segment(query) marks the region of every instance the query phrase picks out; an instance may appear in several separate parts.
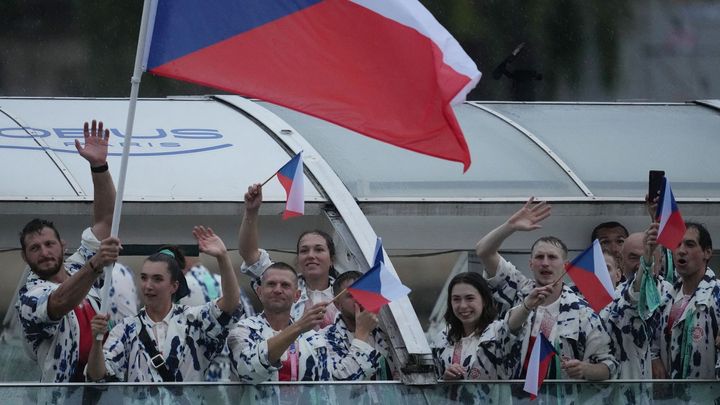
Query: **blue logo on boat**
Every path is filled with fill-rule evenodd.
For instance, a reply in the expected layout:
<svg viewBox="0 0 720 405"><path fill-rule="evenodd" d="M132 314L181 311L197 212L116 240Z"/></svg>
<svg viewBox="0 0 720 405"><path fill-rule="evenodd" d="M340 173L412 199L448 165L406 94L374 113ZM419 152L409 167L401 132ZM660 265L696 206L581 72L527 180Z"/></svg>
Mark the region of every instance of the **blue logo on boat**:
<svg viewBox="0 0 720 405"><path fill-rule="evenodd" d="M234 145L225 142L223 134L218 129L202 128L179 128L169 129L157 128L151 131L135 132L132 137L130 156L151 156L193 154L228 148ZM12 149L45 151L49 150L58 153L67 153L78 154L75 145L75 139L83 140L83 128L21 128L0 128L0 149ZM124 144L124 133L116 128L110 128L109 156L121 156Z"/></svg>

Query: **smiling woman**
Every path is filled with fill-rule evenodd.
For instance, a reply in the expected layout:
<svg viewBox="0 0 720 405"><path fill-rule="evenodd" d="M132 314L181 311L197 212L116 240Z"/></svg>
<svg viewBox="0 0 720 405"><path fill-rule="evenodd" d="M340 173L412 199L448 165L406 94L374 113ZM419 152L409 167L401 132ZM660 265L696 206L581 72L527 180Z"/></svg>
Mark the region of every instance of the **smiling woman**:
<svg viewBox="0 0 720 405"><path fill-rule="evenodd" d="M326 232L319 230L304 231L299 237L297 243L297 265L300 275L298 282L299 296L292 307L291 313L294 319L299 319L306 310L315 304L330 302L334 299L332 285L338 272L334 269L335 247L333 240ZM266 250L259 249L258 244L259 235L257 222L260 207L262 203L262 187L259 183L248 187L248 192L244 195L245 211L239 233L239 251L244 260L241 271L253 278L256 284L266 270L271 266L272 262ZM334 321L338 311L334 304L329 304L326 309L325 316L319 328L331 325Z"/></svg>
<svg viewBox="0 0 720 405"><path fill-rule="evenodd" d="M467 272L456 275L448 285L448 303L445 317L447 328L436 341L440 344L434 350L435 361L438 367L438 375L444 380L480 379L487 380L510 378L514 361L499 360L513 357L504 355L514 350L519 350L521 342L509 333L507 323L503 320L495 321L497 313L491 292L484 278L479 273Z"/></svg>

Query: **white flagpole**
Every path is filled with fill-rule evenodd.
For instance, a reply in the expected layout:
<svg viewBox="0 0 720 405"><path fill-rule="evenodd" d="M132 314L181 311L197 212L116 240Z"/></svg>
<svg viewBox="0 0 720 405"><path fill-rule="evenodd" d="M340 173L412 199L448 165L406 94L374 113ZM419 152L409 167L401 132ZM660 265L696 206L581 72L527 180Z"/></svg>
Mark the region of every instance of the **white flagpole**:
<svg viewBox="0 0 720 405"><path fill-rule="evenodd" d="M155 0L145 0L142 15L134 68L131 80L131 89L128 110L122 156L111 228L111 237L117 237L119 233L119 228L122 209L126 175L137 101L141 79L144 68L145 51L149 21ZM110 309L109 294L112 281L112 273L115 264L104 267L104 284L101 295L101 304L100 313L108 314ZM103 336L98 334L95 340L102 340Z"/></svg>

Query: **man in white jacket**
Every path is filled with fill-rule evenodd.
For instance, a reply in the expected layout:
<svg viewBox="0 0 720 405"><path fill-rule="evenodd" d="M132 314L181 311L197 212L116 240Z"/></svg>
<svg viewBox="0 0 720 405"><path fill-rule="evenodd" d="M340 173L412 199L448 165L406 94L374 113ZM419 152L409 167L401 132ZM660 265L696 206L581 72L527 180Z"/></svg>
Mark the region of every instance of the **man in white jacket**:
<svg viewBox="0 0 720 405"><path fill-rule="evenodd" d="M270 265L263 273L256 291L264 309L261 314L240 321L239 325L230 332L227 341L230 352L231 366L235 377L240 381L256 383L267 381L326 381L331 379L328 364L326 342L322 335L314 330L324 319L327 303L320 303L307 308L300 318L295 321L291 316L291 310L295 301L300 297L297 274L291 266L282 262L277 262Z"/></svg>
<svg viewBox="0 0 720 405"><path fill-rule="evenodd" d="M528 278L497 252L504 240L517 231L531 231L541 228L540 222L550 216L550 206L544 202L534 203L532 196L525 205L505 222L487 234L477 243L476 252L485 266L485 276L496 300L504 311L522 304L525 298L537 287L549 287L547 295L543 300L543 305L533 308L524 329L522 350L518 359L521 364L526 364L526 358L536 337L541 331L554 346L559 355L549 369L549 378L565 379L606 380L615 374L617 363L611 352L611 339L600 319L583 299L570 290L561 280L567 260L567 249L564 243L556 237L548 236L539 238L531 247L530 268L534 279ZM516 377L524 378L525 366Z"/></svg>
<svg viewBox="0 0 720 405"><path fill-rule="evenodd" d="M110 237L115 190L106 160L108 148L109 131L93 120L90 127L86 121L84 128L84 146L76 139L76 147L79 153L90 165L94 190L93 225L83 232L80 247L69 259L64 259L65 244L52 222L39 219L31 220L22 231L20 239L23 258L31 270L25 285L20 289L16 307L23 331L26 347L41 369L41 382L85 382L83 372L93 339L90 322L99 309L103 267L116 261L120 247L118 239Z"/></svg>

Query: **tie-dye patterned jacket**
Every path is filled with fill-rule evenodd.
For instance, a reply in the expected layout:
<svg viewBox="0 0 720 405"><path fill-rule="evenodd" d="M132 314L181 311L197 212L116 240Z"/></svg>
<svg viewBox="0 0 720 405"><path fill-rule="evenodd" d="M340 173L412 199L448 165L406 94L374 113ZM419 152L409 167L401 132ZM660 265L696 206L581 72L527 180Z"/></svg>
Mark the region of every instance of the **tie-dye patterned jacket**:
<svg viewBox="0 0 720 405"><path fill-rule="evenodd" d="M56 283L39 278L36 274L30 272L24 285L19 291L16 308L22 328L26 352L37 362L41 369L41 382L68 382L76 372L78 364L79 324L74 311L70 311L58 321L50 320L47 310L49 296L61 285ZM98 250L100 243L88 227L82 234L81 245L75 253L64 261L65 270L70 275L75 274ZM88 293L88 299L95 310L99 312L100 293L103 283L103 278L99 277Z"/></svg>
<svg viewBox="0 0 720 405"><path fill-rule="evenodd" d="M606 365L610 372L610 379L615 377L617 370L617 362L613 355L612 341L600 318L589 306L587 302L572 292L565 284L560 297L559 316L548 339L553 344L561 358L576 359L594 364L601 363ZM493 292L493 296L501 308L502 318L510 308L521 304L522 300L535 288L535 281L527 277L517 270L514 265L502 258L499 263L495 277L488 279L488 283ZM532 328L537 311L533 311L524 326L522 349L517 363L523 364L521 359L525 360ZM558 373L554 378L568 379L570 377L559 367L555 367ZM520 368L514 378L519 378Z"/></svg>
<svg viewBox="0 0 720 405"><path fill-rule="evenodd" d="M168 369L177 381L204 381L207 368L216 355L221 352L230 329L239 321L243 311L239 306L232 315L224 313L215 301L199 306L189 306L174 304L164 321L168 324L165 342L157 342L152 331L152 323L143 308L138 316L128 317L112 329L104 345L105 366L108 376L113 376L121 381L134 382L163 382L162 377L151 363L151 356L139 338L141 327L140 321L144 323L148 335L163 356Z"/></svg>
<svg viewBox="0 0 720 405"><path fill-rule="evenodd" d="M493 380L510 379L517 373L519 365L517 356L512 354L520 352L523 341L521 334L515 335L510 332L505 319L495 321L486 327L482 333L472 335L452 344L448 342L447 330L443 330L440 335L435 341L438 346L432 350L437 368L438 378L442 378L448 365L452 364L456 349L460 350L459 363L466 371L465 380Z"/></svg>
<svg viewBox="0 0 720 405"><path fill-rule="evenodd" d="M714 272L707 267L705 274L680 317L670 326L669 319L673 304L683 298L682 284L681 280L674 284L669 299L663 302L662 315L660 327L656 328L657 339L655 347L670 378L711 379L716 378L716 366L718 359L715 339L720 332L718 323L720 319L720 281L716 279Z"/></svg>
<svg viewBox="0 0 720 405"><path fill-rule="evenodd" d="M368 380L375 376L378 380L385 370L388 360L389 344L385 333L379 328L375 328L371 333L372 344L350 336L352 335L339 313L337 314L334 323L328 326L321 331L328 343L330 368L334 380ZM389 380L393 376L384 376Z"/></svg>
<svg viewBox="0 0 720 405"><path fill-rule="evenodd" d="M614 355L619 364L617 377L621 379L652 379L652 349L655 330L659 328L662 311L662 306L641 315L638 309L639 292L633 290L634 277L618 285L616 291L617 297L601 311L600 315L613 341ZM659 293L661 303L668 300L672 286L661 278L654 280ZM645 276L652 276L651 269L646 269Z"/></svg>
<svg viewBox="0 0 720 405"><path fill-rule="evenodd" d="M221 276L210 272L203 264L197 264L190 269L185 275L189 291L188 295L180 299L178 303L191 306L201 305L214 300L221 296ZM206 374L205 381L215 382L224 381L230 381L231 373L229 355L229 350L226 344L222 352L214 359L208 368ZM249 298L243 289L241 288L240 302L243 307L244 311L241 319L255 315L255 311Z"/></svg>
<svg viewBox="0 0 720 405"><path fill-rule="evenodd" d="M230 352L231 367L235 378L243 382L259 383L266 381L278 381L278 372L283 364L270 364L268 357L268 347L267 340L280 332L273 329L267 321L263 313L257 316L244 319L231 331L227 341ZM331 376L328 365L328 359L327 342L321 334L312 330L300 335L296 341L298 358L297 380L302 381L331 381ZM287 349L281 359L281 363L288 355Z"/></svg>

